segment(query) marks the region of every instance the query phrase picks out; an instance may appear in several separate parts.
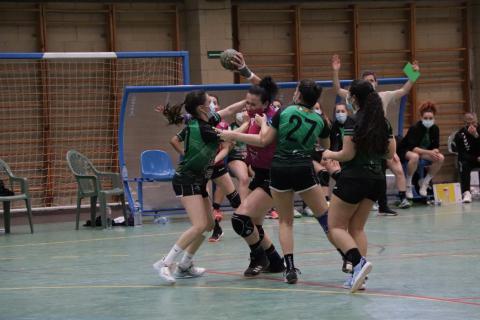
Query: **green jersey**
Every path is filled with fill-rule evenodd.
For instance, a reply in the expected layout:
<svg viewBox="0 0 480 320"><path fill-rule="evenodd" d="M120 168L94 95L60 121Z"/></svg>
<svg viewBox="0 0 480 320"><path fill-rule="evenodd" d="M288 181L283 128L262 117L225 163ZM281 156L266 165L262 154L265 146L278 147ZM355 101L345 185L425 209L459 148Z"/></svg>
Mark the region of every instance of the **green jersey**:
<svg viewBox="0 0 480 320"><path fill-rule="evenodd" d="M308 107L301 105L291 105L276 114L272 119L271 126L277 130L277 143L274 157L272 162L272 166L282 167L312 165L312 157L318 138L328 138L330 133L329 128L324 121L321 116Z"/></svg>
<svg viewBox="0 0 480 320"><path fill-rule="evenodd" d="M342 163L342 176L353 178L357 178L361 177L363 178L384 179L385 177L383 166L383 163L386 159L386 154L368 154L362 151L357 151L353 159L349 161ZM348 117L344 126L344 136L353 136L355 127L355 119ZM386 118L384 123L387 127L388 138L393 138L392 127Z"/></svg>
<svg viewBox="0 0 480 320"><path fill-rule="evenodd" d="M208 122L196 118L192 118L181 132L177 134L178 139L184 142L184 152L185 156L178 166L176 172L174 179L174 183L179 184L203 184L209 177L209 169L213 164L219 145L219 139L214 127L221 119L219 115L215 113L212 119Z"/></svg>

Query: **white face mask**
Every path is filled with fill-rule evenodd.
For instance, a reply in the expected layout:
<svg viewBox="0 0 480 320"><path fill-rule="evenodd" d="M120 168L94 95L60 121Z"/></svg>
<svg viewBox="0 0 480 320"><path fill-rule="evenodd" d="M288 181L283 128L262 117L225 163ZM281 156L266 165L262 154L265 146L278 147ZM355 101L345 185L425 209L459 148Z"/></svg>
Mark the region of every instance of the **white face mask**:
<svg viewBox="0 0 480 320"><path fill-rule="evenodd" d="M210 109L211 114L212 113L216 112L216 106L214 102L212 101L211 100L209 105Z"/></svg>
<svg viewBox="0 0 480 320"><path fill-rule="evenodd" d="M433 119L431 120L423 120L422 118L422 122L423 126L426 126L424 127L429 128L433 126L434 125L434 121Z"/></svg>
<svg viewBox="0 0 480 320"><path fill-rule="evenodd" d="M242 124L243 122L244 117L242 111L241 113L237 113L236 116L236 121L238 124Z"/></svg>
<svg viewBox="0 0 480 320"><path fill-rule="evenodd" d="M336 119L339 123L344 124L347 118L347 114L345 113L336 113L335 115Z"/></svg>
<svg viewBox="0 0 480 320"><path fill-rule="evenodd" d="M313 111L320 115L322 115L322 110L316 109Z"/></svg>

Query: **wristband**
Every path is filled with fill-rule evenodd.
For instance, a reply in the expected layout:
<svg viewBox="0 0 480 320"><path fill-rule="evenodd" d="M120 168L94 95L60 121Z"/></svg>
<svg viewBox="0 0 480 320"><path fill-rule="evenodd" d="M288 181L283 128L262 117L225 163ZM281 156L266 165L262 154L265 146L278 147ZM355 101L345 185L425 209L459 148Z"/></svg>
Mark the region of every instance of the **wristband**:
<svg viewBox="0 0 480 320"><path fill-rule="evenodd" d="M250 79L252 77L252 73L250 69L249 70L248 66L244 65L243 67L238 69L239 74L244 77L248 79Z"/></svg>

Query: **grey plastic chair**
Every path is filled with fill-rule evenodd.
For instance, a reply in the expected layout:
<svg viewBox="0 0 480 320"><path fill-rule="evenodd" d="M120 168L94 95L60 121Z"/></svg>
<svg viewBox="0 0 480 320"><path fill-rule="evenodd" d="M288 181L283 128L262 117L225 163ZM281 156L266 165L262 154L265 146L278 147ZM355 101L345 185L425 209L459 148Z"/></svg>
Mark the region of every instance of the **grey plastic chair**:
<svg viewBox="0 0 480 320"><path fill-rule="evenodd" d="M15 176L12 172L10 168L7 163L0 159L0 171L5 172L9 179L10 186L13 190L14 183L19 183L21 192L22 193L10 196L0 196L0 202L3 202L4 215L4 219L5 233L10 233L10 223L11 219L10 204L13 201L18 201L22 200L25 201L27 212L31 233L34 232L32 220L31 203L27 179Z"/></svg>
<svg viewBox="0 0 480 320"><path fill-rule="evenodd" d="M119 173L110 173L98 171L87 157L75 150L71 150L67 152L67 162L71 171L74 175L78 184L77 199L76 229L78 230L79 226L81 202L83 198L90 198L90 203L91 221L92 227L95 227L96 207L97 199L99 200L101 217L102 217L102 227L106 229L107 225L106 217L107 201L107 196L119 196L122 204L122 208L125 221L127 221L127 216L123 185ZM106 178L110 179L112 184L112 189L107 189L103 188L101 180Z"/></svg>

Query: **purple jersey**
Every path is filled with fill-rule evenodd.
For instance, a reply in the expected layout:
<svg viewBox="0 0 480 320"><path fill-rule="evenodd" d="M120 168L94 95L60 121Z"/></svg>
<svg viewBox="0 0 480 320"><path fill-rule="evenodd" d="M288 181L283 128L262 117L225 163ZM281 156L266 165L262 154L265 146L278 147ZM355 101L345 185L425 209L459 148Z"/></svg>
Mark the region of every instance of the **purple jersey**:
<svg viewBox="0 0 480 320"><path fill-rule="evenodd" d="M270 145L263 147L259 147L247 145L247 163L253 167L258 168L266 169L270 169L272 160L275 152L276 146L276 142L272 142ZM260 134L261 128L255 123L255 119L251 117L247 133L250 134ZM266 114L268 123L270 124L272 119L278 110L273 105L269 105L264 112Z"/></svg>

